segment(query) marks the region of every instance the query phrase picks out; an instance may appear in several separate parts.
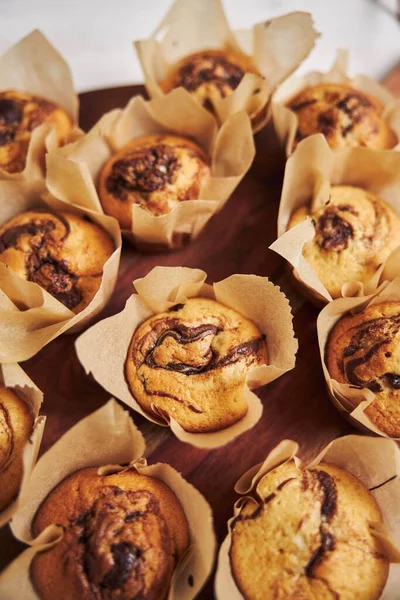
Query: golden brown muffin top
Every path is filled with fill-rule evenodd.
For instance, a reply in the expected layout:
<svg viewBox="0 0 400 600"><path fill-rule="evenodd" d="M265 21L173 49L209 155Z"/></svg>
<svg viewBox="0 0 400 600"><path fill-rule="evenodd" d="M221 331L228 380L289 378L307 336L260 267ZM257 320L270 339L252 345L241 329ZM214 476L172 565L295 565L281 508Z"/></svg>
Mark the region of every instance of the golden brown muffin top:
<svg viewBox="0 0 400 600"><path fill-rule="evenodd" d="M65 141L64 137L67 135L72 126L71 120L65 111L54 103L41 97L17 91L12 90L0 92L0 167L11 173L19 172L23 170L25 166L27 151L32 131L38 126L45 122L52 122L59 127L60 141Z"/></svg>
<svg viewBox="0 0 400 600"><path fill-rule="evenodd" d="M396 136L382 118L383 105L375 98L346 84L322 83L304 89L288 102L288 107L297 114L298 126L294 146L304 138L316 133L322 133L326 139L331 148L352 147L362 146L378 149L388 149L393 147L397 142Z"/></svg>
<svg viewBox="0 0 400 600"><path fill-rule="evenodd" d="M49 551L36 555L31 568L31 578L40 598L44 600L66 597L70 600L131 600L136 597L148 600L162 600L167 596L174 569L189 545L189 534L187 520L179 501L170 488L161 481L145 475L138 474L134 468L110 475L99 475L96 468L85 468L66 478L49 494L36 513L33 523L32 533L35 537L49 525L56 523L64 528L62 540Z"/></svg>
<svg viewBox="0 0 400 600"><path fill-rule="evenodd" d="M252 367L267 363L267 348L264 336L255 324L232 309L208 298L190 298L183 304L177 304L168 311L153 316L140 325L135 332L130 345L125 365L125 372L131 392L137 401L148 414L158 416L156 412L173 417L186 431L215 431L226 427L242 418L247 413L247 405L243 392L247 372Z"/></svg>
<svg viewBox="0 0 400 600"><path fill-rule="evenodd" d="M204 50L185 57L172 67L168 75L159 85L166 93L177 87L183 87L205 106L212 109L212 100L216 98L224 98L230 95L238 86L246 72L258 73L250 58L243 54L228 49L224 50Z"/></svg>
<svg viewBox="0 0 400 600"><path fill-rule="evenodd" d="M17 396L13 390L0 385L0 511L9 505L18 492L22 477L22 456L24 448L32 431L34 419L28 406L24 401Z"/></svg>
<svg viewBox="0 0 400 600"><path fill-rule="evenodd" d="M291 461L278 467L264 476L257 486L257 499L259 503L249 502L233 522L230 555L233 576L240 591L247 600L264 600L268 598L302 600L376 600L380 595L387 579L389 563L369 529L370 522L382 521L380 510L373 496L361 482L349 473L332 465L322 463L314 468L299 468Z"/></svg>
<svg viewBox="0 0 400 600"><path fill-rule="evenodd" d="M137 204L155 215L168 214L179 202L199 198L202 183L210 171L208 158L202 149L189 139L172 135L151 135L135 139L113 155L103 168L100 177L99 192L104 211L117 218L123 228L130 228L131 221L132 204Z"/></svg>
<svg viewBox="0 0 400 600"><path fill-rule="evenodd" d="M66 306L75 312L82 310L90 301L100 285L104 264L114 251L113 243L106 232L99 226L71 212L54 212L47 209L37 209L16 215L0 227L0 261L8 265L24 279L37 283Z"/></svg>
<svg viewBox="0 0 400 600"><path fill-rule="evenodd" d="M368 388L376 394L376 398L368 408L366 412L370 419L384 432L395 437L400 436L400 302L384 302L371 305L354 315L348 314L339 320L331 332L326 349L326 360L329 373L332 378L340 382L364 388Z"/></svg>
<svg viewBox="0 0 400 600"><path fill-rule="evenodd" d="M308 206L303 206L295 210L291 217L287 228L291 228L309 216L315 221L315 238L304 246L303 254L333 298L340 296L342 286L347 282L356 280L366 283L374 274L378 268L400 244L400 216L379 197L361 188L349 186L332 186L329 200L326 204L313 209Z"/></svg>

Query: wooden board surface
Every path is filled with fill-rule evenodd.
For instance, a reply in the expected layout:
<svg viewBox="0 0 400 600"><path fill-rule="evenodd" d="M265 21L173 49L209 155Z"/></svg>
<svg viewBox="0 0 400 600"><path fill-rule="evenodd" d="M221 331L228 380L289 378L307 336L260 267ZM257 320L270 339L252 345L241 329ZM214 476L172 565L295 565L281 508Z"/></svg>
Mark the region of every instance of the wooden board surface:
<svg viewBox="0 0 400 600"><path fill-rule="evenodd" d="M186 248L169 254L141 255L128 243L124 242L118 281L113 297L100 318L119 312L132 292L132 280L145 275L156 265L193 267L206 270L210 284L235 273L248 273L267 276L287 294L293 307L295 333L300 343L295 369L258 391L264 406L262 418L254 428L221 449L204 451L179 442L168 430L151 423L133 411L132 416L146 438L148 463L161 461L169 463L204 494L213 509L218 543L226 536L226 525L236 498L233 487L239 476L250 467L264 459L267 453L283 438L292 438L299 443L303 457L314 455L333 439L352 430L348 423L340 418L327 397L319 357L315 324L318 310L299 296L290 283L283 260L267 248L276 239L276 224L280 193L280 182L267 185L261 171L259 155L256 168L252 168L221 212L212 218L198 238ZM51 343L33 358L21 365L44 393L43 413L48 416L41 451L45 451L66 431L79 420L101 406L110 396L91 377L87 377L77 359L74 348L75 336L64 335ZM122 106L136 93L144 93L141 85L89 92L81 95L80 123L85 130L89 129L105 111ZM25 547L15 540L8 526L0 530L0 571ZM386 78L392 92L400 94L400 67ZM213 577L197 598L205 600L213 597Z"/></svg>

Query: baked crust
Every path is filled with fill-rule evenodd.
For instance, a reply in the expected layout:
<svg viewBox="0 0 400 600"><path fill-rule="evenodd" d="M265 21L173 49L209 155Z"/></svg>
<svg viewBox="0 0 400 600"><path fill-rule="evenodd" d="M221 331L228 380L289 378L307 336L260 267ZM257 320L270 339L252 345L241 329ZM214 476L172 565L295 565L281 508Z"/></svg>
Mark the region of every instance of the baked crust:
<svg viewBox="0 0 400 600"><path fill-rule="evenodd" d="M70 212L53 212L45 209L28 211L15 216L0 227L0 261L8 265L23 279L37 283L75 313L82 311L92 300L100 286L105 263L114 251L114 245L107 233L101 227Z"/></svg>
<svg viewBox="0 0 400 600"><path fill-rule="evenodd" d="M105 213L115 217L123 229L130 229L132 224L132 205L136 204L157 216L169 213L181 201L199 199L202 182L210 173L207 156L199 146L186 138L170 135L151 135L135 139L112 156L101 171L99 185L99 196Z"/></svg>
<svg viewBox="0 0 400 600"><path fill-rule="evenodd" d="M24 448L31 434L34 422L34 418L27 404L22 400L10 389L0 385L0 511L5 509L17 495L21 484L23 469L22 459Z"/></svg>
<svg viewBox="0 0 400 600"><path fill-rule="evenodd" d="M51 124L55 129L59 145L63 145L67 140L72 128L72 121L66 111L52 102L37 96L13 90L0 92L0 167L10 173L16 173L24 170L30 141L33 130L43 123Z"/></svg>
<svg viewBox="0 0 400 600"><path fill-rule="evenodd" d="M346 84L323 83L313 86L307 87L288 102L287 106L296 113L298 120L298 127L295 140L294 147L304 138L317 133L322 133L332 149L347 147L367 147L377 149L389 149L397 144L397 137L382 117L383 107L379 100Z"/></svg>
<svg viewBox="0 0 400 600"><path fill-rule="evenodd" d="M232 309L207 298L191 298L184 304L174 306L169 311L152 316L139 326L135 332L130 344L125 365L125 374L131 393L145 412L154 417L161 415L173 417L187 432L209 432L226 428L243 418L247 412L247 403L243 393L247 371L251 368L268 362L266 339L256 325Z"/></svg>
<svg viewBox="0 0 400 600"><path fill-rule="evenodd" d="M400 302L385 302L372 305L354 315L348 314L340 319L330 333L326 348L326 363L330 376L339 382L367 388L375 393L375 398L365 412L372 422L387 435L400 438Z"/></svg>
<svg viewBox="0 0 400 600"><path fill-rule="evenodd" d="M287 599L300 600L331 600L339 598L343 600L375 600L379 598L386 582L389 568L389 561L380 551L378 543L369 531L369 522L383 521L380 511L374 498L359 480L349 473L332 465L321 463L317 467L301 469L296 467L293 460L267 473L261 480L256 489L260 504L248 503L233 523L230 556L232 572L237 585L246 600Z"/></svg>
<svg viewBox="0 0 400 600"><path fill-rule="evenodd" d="M165 79L160 82L160 86L166 94L175 88L183 87L208 109L213 109L213 101L230 96L237 87L247 72L259 74L249 56L228 49L226 50L206 50L189 55L171 67L169 72Z"/></svg>
<svg viewBox="0 0 400 600"><path fill-rule="evenodd" d="M292 213L288 226L288 230L309 216L315 221L316 232L313 240L304 245L303 255L333 298L340 296L342 286L349 281L368 282L378 268L400 244L400 218L390 206L377 196L360 188L348 186L332 186L329 202L313 211L307 206L300 207Z"/></svg>
<svg viewBox="0 0 400 600"><path fill-rule="evenodd" d="M112 475L99 475L96 468L85 468L71 475L63 481L47 496L34 517L32 532L35 537L50 524L57 524L65 528L61 541L49 550L36 555L31 566L31 579L41 600L53 600L57 598L67 598L71 600L130 600L141 597L147 600L162 600L167 596L175 567L190 544L188 523L180 503L173 491L161 481L139 473L133 468Z"/></svg>

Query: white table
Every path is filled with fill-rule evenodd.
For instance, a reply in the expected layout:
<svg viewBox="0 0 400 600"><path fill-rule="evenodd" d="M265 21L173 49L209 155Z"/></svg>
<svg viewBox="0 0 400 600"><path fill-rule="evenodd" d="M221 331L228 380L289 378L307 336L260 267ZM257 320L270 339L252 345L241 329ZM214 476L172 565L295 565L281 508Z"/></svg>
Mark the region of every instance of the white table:
<svg viewBox="0 0 400 600"><path fill-rule="evenodd" d="M71 66L77 91L141 82L142 78L140 67L132 47L132 40L150 35L170 5L171 0L0 0L0 53L34 28L40 28L65 57ZM312 54L302 66L301 70L326 69L332 61L336 47L349 48L351 55L351 70L355 73L363 73L379 79L400 60L400 25L391 14L372 0L224 0L224 5L233 28L243 28L268 18L295 10L308 10L313 14L317 29L323 34Z"/></svg>

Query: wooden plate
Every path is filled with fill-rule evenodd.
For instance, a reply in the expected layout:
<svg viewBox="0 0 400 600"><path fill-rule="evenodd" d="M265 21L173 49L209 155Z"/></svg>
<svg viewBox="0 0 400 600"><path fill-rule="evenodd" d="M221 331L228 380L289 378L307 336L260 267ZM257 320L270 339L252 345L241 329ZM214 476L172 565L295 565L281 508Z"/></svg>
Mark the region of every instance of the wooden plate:
<svg viewBox="0 0 400 600"><path fill-rule="evenodd" d="M294 325L299 347L296 368L258 391L264 405L263 417L255 427L226 446L212 451L204 451L179 442L166 428L158 427L131 410L132 416L146 438L149 463L161 461L169 463L204 494L214 511L215 529L220 544L226 535L226 523L232 513L233 504L236 498L233 487L240 475L250 467L263 460L268 452L282 439L290 438L299 442L303 456L310 457L322 449L329 441L352 430L349 425L334 410L327 396L319 358L316 330L317 309L302 299L291 286L283 260L267 248L276 238L276 226L281 184L266 185L259 159L219 214L214 216L197 239L184 249L169 254L141 255L128 243L124 243L118 281L113 297L100 318L119 312L132 292L132 280L145 275L156 265L194 267L206 271L209 282L218 281L234 273L248 273L266 276L281 287L289 298L295 315ZM45 451L65 432L80 419L97 409L111 397L91 377L87 377L76 356L74 346L76 336L64 335L48 345L32 359L21 365L44 393L43 413L48 416L41 451ZM124 105L135 94L144 92L142 85L88 92L81 95L80 123L86 131L107 111ZM0 571L25 547L14 539L8 526L0 530ZM208 600L213 596L213 577L197 598ZM400 79L391 74L392 89L400 89Z"/></svg>

